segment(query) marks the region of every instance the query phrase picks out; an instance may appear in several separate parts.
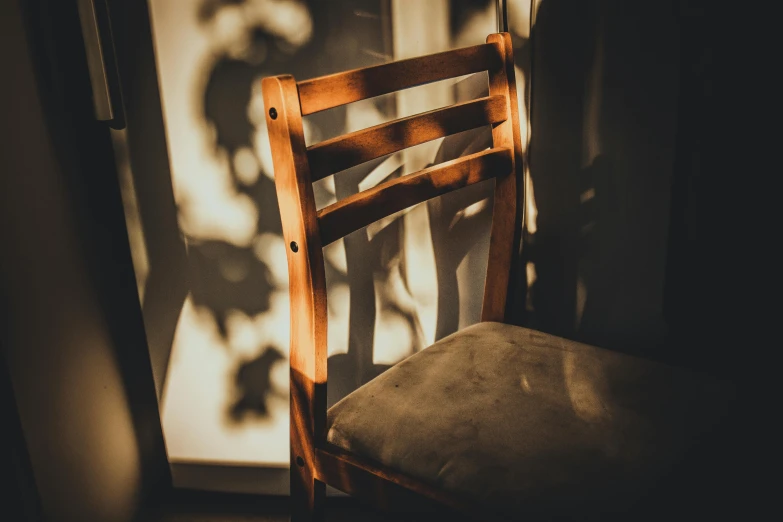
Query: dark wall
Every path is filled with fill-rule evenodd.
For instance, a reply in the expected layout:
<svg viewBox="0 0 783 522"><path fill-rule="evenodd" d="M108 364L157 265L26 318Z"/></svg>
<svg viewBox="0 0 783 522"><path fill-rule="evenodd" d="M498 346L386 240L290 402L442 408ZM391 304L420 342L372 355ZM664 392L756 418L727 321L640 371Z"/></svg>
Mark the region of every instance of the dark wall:
<svg viewBox="0 0 783 522"><path fill-rule="evenodd" d="M738 141L757 127L740 124L749 94L757 89L745 74L757 51L746 43L749 29L728 2L685 0L650 2L544 0L537 14L533 36L533 89L530 161L538 213L538 231L527 241L527 258L536 264L538 278L531 288L531 325L559 335L733 378L737 371L737 348L758 324L759 301L739 298L753 287L743 266L760 271L749 256L751 241L737 242L747 233L737 227L750 202L739 194L757 191L760 185L748 183L760 171L750 166L760 147L743 148Z"/></svg>
<svg viewBox="0 0 783 522"><path fill-rule="evenodd" d="M0 54L4 69L0 131L2 139L0 203L2 259L0 273L0 295L3 312L0 340L42 513L47 520L130 520L155 491L166 490L168 470L154 391L108 131L104 124L94 121L89 83L75 3L40 1L2 3Z"/></svg>
<svg viewBox="0 0 783 522"><path fill-rule="evenodd" d="M763 481L746 453L755 447L766 453L755 415L752 421L744 378L755 368L758 331L771 308L750 292L752 278L769 278L753 255L752 228L741 229L736 224L765 190L757 178L770 172L750 166L761 147L746 148L738 144L744 133L756 140L758 127L738 124L749 94L759 87L745 72L756 51L743 42L738 9L723 2L688 0L649 2L543 0L534 29L532 125L530 160L538 212L538 229L527 245L528 258L536 264L538 279L531 288L532 312L529 320L539 328L571 338L708 373L733 381L739 399L730 405L726 422L689 457L698 475L672 477L672 484L682 480L693 499L699 499L702 518L750 518ZM770 281L755 291L764 292Z"/></svg>
<svg viewBox="0 0 783 522"><path fill-rule="evenodd" d="M538 214L536 232L530 239L526 254L536 267L537 278L531 287L532 325L549 332L612 349L655 357L667 341L668 329L662 313L672 177L677 126L680 39L675 1L648 2L544 0L537 13L533 30L532 115L530 162Z"/></svg>
<svg viewBox="0 0 783 522"><path fill-rule="evenodd" d="M0 462L0 479L5 486L0 492L0 502L3 507L4 516L12 520L23 522L31 522L40 520L41 516L38 494L26 444L19 420L19 416L14 395L4 357L0 357L0 417L3 423L4 443L2 458Z"/></svg>
<svg viewBox="0 0 783 522"><path fill-rule="evenodd" d="M746 43L749 29L728 2L673 0L653 3L594 0L583 2L544 0L537 15L533 37L533 90L530 162L539 214L537 231L527 246L527 257L536 264L538 279L531 289L532 325L570 338L731 377L736 374L737 350L752 329L744 328L741 316L749 311L751 324L758 325L758 301L739 298L753 287L742 265L760 271L748 254L750 241L738 245L737 239L746 234L737 225L750 204L739 194L756 191L759 185L746 182L760 172L750 166L760 147L743 148L738 142L754 127L739 123L755 84L744 75L757 52Z"/></svg>
<svg viewBox="0 0 783 522"><path fill-rule="evenodd" d="M737 116L746 111L748 95L766 103L746 70L751 68L757 52L744 42L750 30L724 3L704 0L682 0L680 4L682 51L677 143L673 182L670 233L664 311L672 332L670 348L671 357L680 356L689 365L706 368L732 378L743 368L750 368L744 360L748 352L736 349L748 345L761 325L767 299L750 293L766 293L765 284L757 285L749 282L758 276L762 281L767 275L753 257L752 231L758 224L742 229L740 225L763 190L763 182L757 182L769 172L752 158L762 157L763 149L756 143L744 145L746 138L755 139L758 127ZM745 199L749 192L754 199ZM732 36L725 35L728 27Z"/></svg>

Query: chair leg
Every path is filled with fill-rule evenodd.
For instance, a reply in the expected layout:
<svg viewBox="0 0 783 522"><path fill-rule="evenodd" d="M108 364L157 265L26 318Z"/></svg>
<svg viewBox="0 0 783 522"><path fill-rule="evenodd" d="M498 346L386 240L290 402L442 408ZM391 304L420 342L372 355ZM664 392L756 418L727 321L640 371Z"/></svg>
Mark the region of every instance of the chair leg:
<svg viewBox="0 0 783 522"><path fill-rule="evenodd" d="M293 458L291 463L290 486L291 522L324 522L325 484L313 478L312 470L306 464L300 467Z"/></svg>

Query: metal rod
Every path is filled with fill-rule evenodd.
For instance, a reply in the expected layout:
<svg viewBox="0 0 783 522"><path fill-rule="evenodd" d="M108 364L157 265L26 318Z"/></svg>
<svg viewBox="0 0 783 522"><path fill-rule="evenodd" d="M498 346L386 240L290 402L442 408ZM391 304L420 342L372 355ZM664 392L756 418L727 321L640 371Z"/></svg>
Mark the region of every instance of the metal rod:
<svg viewBox="0 0 783 522"><path fill-rule="evenodd" d="M124 118L119 85L119 80L110 25L108 6L105 0L78 0L77 4L82 30L93 97L95 117L101 121L105 121L113 128L124 128Z"/></svg>
<svg viewBox="0 0 783 522"><path fill-rule="evenodd" d="M506 0L496 0L496 13L498 32L508 32L508 25L507 4Z"/></svg>

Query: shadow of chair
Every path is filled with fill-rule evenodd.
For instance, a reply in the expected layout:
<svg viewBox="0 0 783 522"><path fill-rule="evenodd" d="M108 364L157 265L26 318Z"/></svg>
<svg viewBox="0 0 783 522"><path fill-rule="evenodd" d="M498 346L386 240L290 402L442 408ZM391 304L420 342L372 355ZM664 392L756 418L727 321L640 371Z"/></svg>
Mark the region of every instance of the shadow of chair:
<svg viewBox="0 0 783 522"><path fill-rule="evenodd" d="M663 500L680 499L695 476L691 451L695 444L703 445L733 399L732 387L709 377L509 324L520 242L523 163L511 41L507 33L489 35L486 44L297 82L290 75L263 79L263 92L289 268L291 311L291 505L293 521L322 520L326 484L390 510L447 511L451 516L487 520L573 520L657 518L663 514ZM393 213L444 194L490 180L494 182L491 231L481 322L448 336L394 366L327 409L327 305L322 247ZM421 84L488 71L488 96L364 129L306 147L301 116ZM483 126L492 126L492 146L391 180L317 210L311 184L340 171L408 147ZM667 482L675 468L685 480Z"/></svg>

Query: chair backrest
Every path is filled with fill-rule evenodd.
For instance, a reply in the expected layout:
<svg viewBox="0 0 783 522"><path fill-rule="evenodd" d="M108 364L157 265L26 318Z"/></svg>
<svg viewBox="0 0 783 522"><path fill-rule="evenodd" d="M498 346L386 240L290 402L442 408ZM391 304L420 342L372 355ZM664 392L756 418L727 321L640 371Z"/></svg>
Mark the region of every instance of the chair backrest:
<svg viewBox="0 0 783 522"><path fill-rule="evenodd" d="M322 247L379 219L439 195L489 179L495 178L494 202L487 271L481 321L504 321L511 273L519 246L521 225L522 157L512 46L509 33L489 34L486 44L334 74L297 83L291 75L263 78L262 87L284 237L287 244L291 307L291 349L292 409L302 414L300 429L316 439L323 437L326 397L327 316L325 279ZM489 96L392 121L306 147L302 120L303 116L349 103L432 82L484 71L488 72ZM315 181L370 160L438 138L486 125L492 125L492 148L437 165L382 183L317 211L312 185Z"/></svg>

